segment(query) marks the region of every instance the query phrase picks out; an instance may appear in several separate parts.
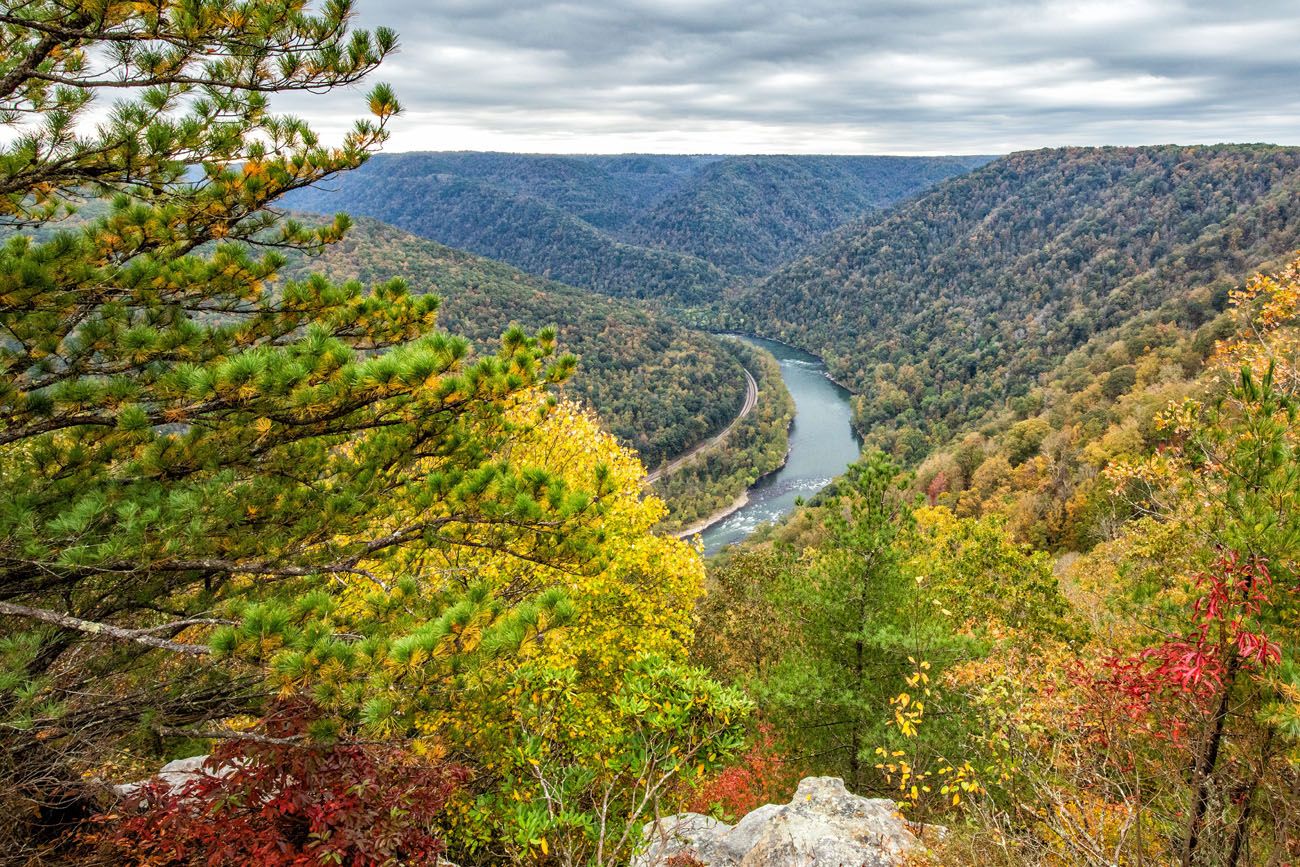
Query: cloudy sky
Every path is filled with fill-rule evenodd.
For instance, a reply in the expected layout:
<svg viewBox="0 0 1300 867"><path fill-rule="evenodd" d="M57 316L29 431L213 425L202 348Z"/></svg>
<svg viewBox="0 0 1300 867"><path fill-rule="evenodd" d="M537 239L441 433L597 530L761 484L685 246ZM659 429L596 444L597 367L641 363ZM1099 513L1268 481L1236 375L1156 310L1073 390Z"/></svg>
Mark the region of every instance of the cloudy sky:
<svg viewBox="0 0 1300 867"><path fill-rule="evenodd" d="M1300 142L1300 3L1295 0L967 0L532 0L357 0L360 26L390 25L399 31L402 47L377 76L394 84L407 112L395 122L389 150L485 149L534 152L887 153L992 153L1055 145L1241 141ZM360 95L295 98L290 108L335 133Z"/></svg>

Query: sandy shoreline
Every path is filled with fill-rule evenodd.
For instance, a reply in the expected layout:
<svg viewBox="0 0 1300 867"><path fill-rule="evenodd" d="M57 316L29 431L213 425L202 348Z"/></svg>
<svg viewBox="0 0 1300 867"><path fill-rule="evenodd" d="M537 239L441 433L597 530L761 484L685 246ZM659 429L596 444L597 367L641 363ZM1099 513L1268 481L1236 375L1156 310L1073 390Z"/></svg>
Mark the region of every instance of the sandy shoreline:
<svg viewBox="0 0 1300 867"><path fill-rule="evenodd" d="M786 452L778 466L756 479L754 483L746 488L733 502L705 518L698 521L686 528L672 534L677 538L686 538L700 533L711 526L738 511L749 503L749 491L763 480L784 468L788 462L791 453L788 447ZM793 423L793 417L787 429L787 435Z"/></svg>
<svg viewBox="0 0 1300 867"><path fill-rule="evenodd" d="M696 522L688 527L678 531L673 534L676 538L686 538L698 534L712 525L724 519L745 506L749 501L747 488L740 496L729 505L707 517Z"/></svg>

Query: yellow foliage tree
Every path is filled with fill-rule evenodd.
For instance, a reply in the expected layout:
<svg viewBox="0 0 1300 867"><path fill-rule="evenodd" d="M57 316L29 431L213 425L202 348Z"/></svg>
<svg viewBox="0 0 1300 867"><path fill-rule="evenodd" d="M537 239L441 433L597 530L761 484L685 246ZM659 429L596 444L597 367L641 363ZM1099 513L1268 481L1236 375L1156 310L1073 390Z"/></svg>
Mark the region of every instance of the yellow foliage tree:
<svg viewBox="0 0 1300 867"><path fill-rule="evenodd" d="M639 840L639 825L661 808L683 779L717 767L743 744L744 700L686 665L694 604L703 592L704 568L697 551L683 541L650 533L666 510L658 498L643 495L644 469L634 453L620 446L588 411L538 395L516 407L504 422L511 432L498 456L501 461L575 488L598 491L600 509L592 509L583 529L596 543L596 557L567 564L533 559L528 551L462 535L455 545L427 545L401 566L419 593L469 592L481 604L465 607L435 639L403 656L382 675L391 681L391 707L402 707L401 719L416 730L419 749L453 757L475 774L448 814L446 833L452 852L468 860L585 863L624 863ZM384 572L389 564L376 564L373 578L355 578L354 606L373 607L372 581L404 580ZM544 601L530 616L502 624L503 604L524 597ZM409 518L395 507L395 527Z"/></svg>

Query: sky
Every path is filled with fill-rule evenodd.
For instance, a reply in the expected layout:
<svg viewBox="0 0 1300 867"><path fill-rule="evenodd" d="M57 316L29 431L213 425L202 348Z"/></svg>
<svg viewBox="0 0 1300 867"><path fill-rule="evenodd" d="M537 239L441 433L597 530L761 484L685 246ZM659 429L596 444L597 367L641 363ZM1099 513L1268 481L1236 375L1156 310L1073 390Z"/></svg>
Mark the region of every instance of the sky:
<svg viewBox="0 0 1300 867"><path fill-rule="evenodd" d="M1300 144L1300 0L982 0L532 0L356 0L359 27L390 26L399 32L401 48L374 76L393 84L406 111L393 122L388 150L488 150L560 153L797 153L988 154L1067 145L1242 142ZM335 136L363 106L360 92L288 97L281 105Z"/></svg>

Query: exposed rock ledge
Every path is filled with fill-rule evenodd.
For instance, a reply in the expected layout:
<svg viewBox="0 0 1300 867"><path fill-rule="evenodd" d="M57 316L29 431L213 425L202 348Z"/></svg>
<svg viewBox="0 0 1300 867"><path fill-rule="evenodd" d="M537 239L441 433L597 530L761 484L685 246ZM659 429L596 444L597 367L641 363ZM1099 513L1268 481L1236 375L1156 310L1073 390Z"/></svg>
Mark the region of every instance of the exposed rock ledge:
<svg viewBox="0 0 1300 867"><path fill-rule="evenodd" d="M895 802L884 799L867 799L848 792L841 778L811 777L803 779L789 805L766 805L747 814L733 826L699 814L682 813L645 826L644 834L650 849L632 860L632 867L667 867L671 864L700 864L706 867L900 867L908 856L922 853L926 845L900 817ZM944 830L929 825L922 833L940 836Z"/></svg>

